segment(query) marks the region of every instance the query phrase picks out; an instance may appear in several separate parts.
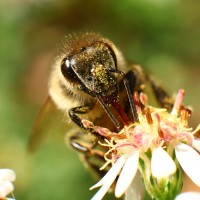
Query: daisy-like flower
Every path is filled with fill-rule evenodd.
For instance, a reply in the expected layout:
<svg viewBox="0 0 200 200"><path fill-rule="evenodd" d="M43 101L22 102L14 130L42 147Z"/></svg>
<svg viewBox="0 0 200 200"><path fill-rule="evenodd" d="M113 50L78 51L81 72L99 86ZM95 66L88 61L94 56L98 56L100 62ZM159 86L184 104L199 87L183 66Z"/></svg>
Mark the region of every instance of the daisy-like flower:
<svg viewBox="0 0 200 200"><path fill-rule="evenodd" d="M13 192L14 188L13 184L12 183L16 178L15 172L13 170L7 169L0 169L0 200L6 199L10 199L5 197L7 196L7 195Z"/></svg>
<svg viewBox="0 0 200 200"><path fill-rule="evenodd" d="M162 108L155 108L148 105L146 94L140 94L140 97L135 99L138 116L138 121L127 127L126 126L118 133L112 132L106 128L95 126L90 122L86 120L83 120L84 125L93 129L101 135L105 137L105 143L100 145L106 146L109 150L105 155L105 165L100 169L104 169L107 165L111 164L112 166L104 177L90 189L101 187L92 199L93 200L98 200L102 199L116 179L115 194L116 197L121 197L124 193L126 200L138 200L143 199L144 190L144 186L150 197L154 199L165 200L165 199L170 200L174 199L176 195L180 193L183 184L182 177L182 168L194 183L200 187L200 154L196 151L200 151L200 141L196 138L200 130L200 125L193 131L188 125L188 116L191 114L189 109L182 106L182 102L184 95L184 90L180 89L178 93L172 110L171 112ZM144 184L140 181L142 176Z"/></svg>

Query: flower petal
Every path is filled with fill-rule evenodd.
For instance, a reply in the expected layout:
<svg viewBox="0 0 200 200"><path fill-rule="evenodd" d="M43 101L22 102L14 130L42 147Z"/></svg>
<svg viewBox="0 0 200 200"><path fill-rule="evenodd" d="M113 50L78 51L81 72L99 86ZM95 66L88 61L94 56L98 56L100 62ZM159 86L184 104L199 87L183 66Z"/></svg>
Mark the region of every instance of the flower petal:
<svg viewBox="0 0 200 200"><path fill-rule="evenodd" d="M4 199L7 195L7 193L5 187L4 187L0 185L0 199Z"/></svg>
<svg viewBox="0 0 200 200"><path fill-rule="evenodd" d="M89 189L92 189L97 187L102 186L99 190L94 196L91 200L101 200L108 190L116 178L118 174L123 166L126 160L126 156L124 155L120 157L107 173L99 182Z"/></svg>
<svg viewBox="0 0 200 200"><path fill-rule="evenodd" d="M7 169L0 169L0 181L14 181L16 178L15 172L13 170Z"/></svg>
<svg viewBox="0 0 200 200"><path fill-rule="evenodd" d="M5 198L5 200L15 200L17 199L11 198Z"/></svg>
<svg viewBox="0 0 200 200"><path fill-rule="evenodd" d="M9 181L1 181L0 184L0 198L4 198L10 193L14 190L14 188L13 184Z"/></svg>
<svg viewBox="0 0 200 200"><path fill-rule="evenodd" d="M181 194L180 194L174 199L177 200L190 200L188 199L195 200L199 200L200 198L200 193L196 192L186 192Z"/></svg>
<svg viewBox="0 0 200 200"><path fill-rule="evenodd" d="M144 184L139 172L137 170L137 172L131 184L127 190L126 189L125 196L125 200L143 200L145 195L145 189Z"/></svg>
<svg viewBox="0 0 200 200"><path fill-rule="evenodd" d="M152 175L157 178L159 179L162 178L166 178L176 172L176 166L174 162L170 156L163 148L159 147L156 148L154 148L152 152L151 167Z"/></svg>
<svg viewBox="0 0 200 200"><path fill-rule="evenodd" d="M115 192L115 196L119 198L119 197L123 196L122 195L127 189L131 183L133 179L134 178L138 168L139 156L139 151L132 153L128 158L121 172L118 180L116 185Z"/></svg>
<svg viewBox="0 0 200 200"><path fill-rule="evenodd" d="M200 152L200 140L196 140L196 138L193 142L192 146L199 152Z"/></svg>
<svg viewBox="0 0 200 200"><path fill-rule="evenodd" d="M124 155L120 157L114 164L110 169L105 175L102 179L89 189L91 190L93 189L101 186L109 180L115 175L117 171L119 172L123 166L126 160Z"/></svg>
<svg viewBox="0 0 200 200"><path fill-rule="evenodd" d="M200 187L200 156L197 151L196 151L191 147L185 144L181 143L180 142L177 146L176 144L175 151L177 159L179 162L181 166L185 172L190 178L194 183Z"/></svg>

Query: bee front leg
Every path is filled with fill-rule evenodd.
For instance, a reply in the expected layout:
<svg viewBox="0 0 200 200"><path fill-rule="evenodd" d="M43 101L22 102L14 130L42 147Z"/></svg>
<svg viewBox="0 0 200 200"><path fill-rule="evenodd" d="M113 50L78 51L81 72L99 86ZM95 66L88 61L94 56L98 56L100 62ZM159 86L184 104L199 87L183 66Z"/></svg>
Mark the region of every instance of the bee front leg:
<svg viewBox="0 0 200 200"><path fill-rule="evenodd" d="M91 128L86 128L82 122L82 119L76 114L85 114L91 111L92 107L87 105L85 105L81 106L72 108L68 111L69 116L73 122L77 125L85 132L90 133L95 136L100 140L104 140L104 137L102 136Z"/></svg>
<svg viewBox="0 0 200 200"><path fill-rule="evenodd" d="M84 126L82 122L82 119L76 114L84 114L88 113L91 109L91 107L87 105L85 105L81 106L72 108L68 111L69 116L73 122L77 125L82 129L88 132L89 130L86 128Z"/></svg>

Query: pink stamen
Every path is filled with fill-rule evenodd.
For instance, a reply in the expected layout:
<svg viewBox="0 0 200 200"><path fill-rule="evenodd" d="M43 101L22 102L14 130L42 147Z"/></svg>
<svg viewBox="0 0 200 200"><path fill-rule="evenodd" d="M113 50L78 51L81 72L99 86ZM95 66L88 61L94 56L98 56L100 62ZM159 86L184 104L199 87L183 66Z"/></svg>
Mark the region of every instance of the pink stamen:
<svg viewBox="0 0 200 200"><path fill-rule="evenodd" d="M92 128L93 129L94 128L94 124L88 120L82 119L82 122L85 128Z"/></svg>
<svg viewBox="0 0 200 200"><path fill-rule="evenodd" d="M129 146L136 148L138 147L134 144L130 142L129 142L122 144L114 146L117 148L115 149L117 149Z"/></svg>
<svg viewBox="0 0 200 200"><path fill-rule="evenodd" d="M174 105L172 110L171 114L176 115L179 113L180 109L180 107L181 107L185 92L183 89L180 89L178 92Z"/></svg>
<svg viewBox="0 0 200 200"><path fill-rule="evenodd" d="M154 116L159 123L161 120L161 118L159 114L158 113L154 113Z"/></svg>
<svg viewBox="0 0 200 200"><path fill-rule="evenodd" d="M111 132L106 128L101 127L97 127L97 131L100 135L105 136L105 137L110 136Z"/></svg>
<svg viewBox="0 0 200 200"><path fill-rule="evenodd" d="M140 95L140 100L143 105L147 106L148 104L148 99L147 95L141 92Z"/></svg>
<svg viewBox="0 0 200 200"><path fill-rule="evenodd" d="M142 113L141 105L139 95L137 92L134 92L133 99L136 107L137 113Z"/></svg>

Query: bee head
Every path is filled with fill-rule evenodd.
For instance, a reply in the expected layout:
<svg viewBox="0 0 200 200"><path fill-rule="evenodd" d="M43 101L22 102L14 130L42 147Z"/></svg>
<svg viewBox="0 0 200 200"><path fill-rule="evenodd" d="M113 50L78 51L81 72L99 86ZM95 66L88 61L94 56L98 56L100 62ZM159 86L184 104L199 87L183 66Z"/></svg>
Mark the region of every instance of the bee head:
<svg viewBox="0 0 200 200"><path fill-rule="evenodd" d="M110 97L116 97L118 93L117 84L117 74L113 73L113 69L117 69L117 60L115 51L112 47L113 44L109 41L105 39L102 39L99 35L93 34L86 34L80 38L78 37L71 42L70 46L73 46L68 49L67 53L61 64L61 71L63 75L67 81L71 82L75 87L93 96L101 96L106 102L109 101Z"/></svg>

